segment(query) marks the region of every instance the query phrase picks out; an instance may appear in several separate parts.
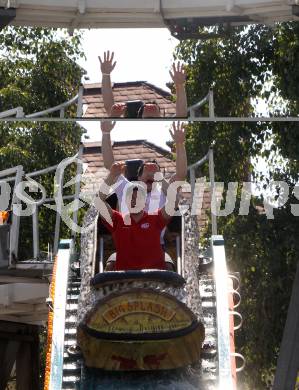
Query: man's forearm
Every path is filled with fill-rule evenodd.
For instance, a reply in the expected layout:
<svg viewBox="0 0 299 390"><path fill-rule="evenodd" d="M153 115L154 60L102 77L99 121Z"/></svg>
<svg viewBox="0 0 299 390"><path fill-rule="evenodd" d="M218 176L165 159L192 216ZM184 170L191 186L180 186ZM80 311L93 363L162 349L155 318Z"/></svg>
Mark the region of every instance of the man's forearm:
<svg viewBox="0 0 299 390"><path fill-rule="evenodd" d="M102 93L104 105L105 109L107 113L107 116L110 116L112 107L114 104L114 98L111 83L111 79L109 74L103 74L102 77Z"/></svg>
<svg viewBox="0 0 299 390"><path fill-rule="evenodd" d="M107 196L109 193L111 186L114 182L113 178L112 180L110 173L102 183L100 187L99 192L95 200L94 204L101 216L103 218L107 221L106 222L113 226L113 211L109 204L106 202Z"/></svg>
<svg viewBox="0 0 299 390"><path fill-rule="evenodd" d="M185 84L179 84L175 86L176 88L176 116L179 117L187 117L187 100L185 88Z"/></svg>
<svg viewBox="0 0 299 390"><path fill-rule="evenodd" d="M99 191L99 198L104 201L105 201L107 197L109 194L111 188L115 183L117 178L116 178L109 173L108 175L103 181L100 186Z"/></svg>
<svg viewBox="0 0 299 390"><path fill-rule="evenodd" d="M102 143L101 147L102 149L102 153L104 165L105 168L109 170L114 162L114 156L112 146L110 133L108 132L103 132L102 135Z"/></svg>
<svg viewBox="0 0 299 390"><path fill-rule="evenodd" d="M180 144L176 144L176 180L185 180L187 175L187 156L186 152L185 145L184 143L178 143Z"/></svg>

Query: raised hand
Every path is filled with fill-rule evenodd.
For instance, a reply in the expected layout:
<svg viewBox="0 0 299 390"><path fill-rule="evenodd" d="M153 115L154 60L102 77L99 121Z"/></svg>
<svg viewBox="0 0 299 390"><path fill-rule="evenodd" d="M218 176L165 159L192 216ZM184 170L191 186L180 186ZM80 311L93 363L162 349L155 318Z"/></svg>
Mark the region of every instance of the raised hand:
<svg viewBox="0 0 299 390"><path fill-rule="evenodd" d="M125 164L122 162L114 162L110 169L110 177L111 175L114 179L115 178L119 176L124 172L125 168Z"/></svg>
<svg viewBox="0 0 299 390"><path fill-rule="evenodd" d="M102 133L110 133L115 126L116 122L106 121L105 122L101 122L101 129Z"/></svg>
<svg viewBox="0 0 299 390"><path fill-rule="evenodd" d="M111 71L112 72L116 65L116 61L113 62L114 56L114 52L111 52L111 55L109 49L108 51L104 52L104 57L103 61L102 58L100 56L98 57L101 65L101 70L102 74L106 74L110 75Z"/></svg>
<svg viewBox="0 0 299 390"><path fill-rule="evenodd" d="M158 117L160 117L160 110L158 105L153 103L147 103L144 105L143 114L143 118Z"/></svg>
<svg viewBox="0 0 299 390"><path fill-rule="evenodd" d="M126 104L124 103L116 103L112 106L110 114L111 117L121 117L124 113L126 109Z"/></svg>
<svg viewBox="0 0 299 390"><path fill-rule="evenodd" d="M169 73L175 85L180 85L185 83L186 81L186 74L185 70L184 65L179 62L177 64L173 63L172 67L172 71L169 71Z"/></svg>
<svg viewBox="0 0 299 390"><path fill-rule="evenodd" d="M176 144L183 144L185 141L185 125L184 123L176 122L178 123L174 122L173 121L172 128L173 131L170 130L170 134L173 140Z"/></svg>
<svg viewBox="0 0 299 390"><path fill-rule="evenodd" d="M152 174L156 174L154 173L159 172L159 168L157 164L155 163L146 162L144 165L143 171L146 173Z"/></svg>

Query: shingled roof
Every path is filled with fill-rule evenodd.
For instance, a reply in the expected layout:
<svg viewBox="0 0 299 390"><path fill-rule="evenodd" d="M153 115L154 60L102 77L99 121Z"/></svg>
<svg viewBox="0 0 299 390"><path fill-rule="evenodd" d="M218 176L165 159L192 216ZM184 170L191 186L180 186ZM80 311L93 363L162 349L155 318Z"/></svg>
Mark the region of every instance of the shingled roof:
<svg viewBox="0 0 299 390"><path fill-rule="evenodd" d="M164 149L152 143L145 140L134 140L130 141L117 141L113 143L113 150L116 163L130 159L136 159L149 160L156 159L161 168L161 170L166 178L175 173L175 163L171 158L171 153ZM84 191L97 191L101 181L108 173L104 166L101 147L101 142L86 142L84 145L82 160L89 165L88 166L84 175L84 183L85 181Z"/></svg>
<svg viewBox="0 0 299 390"><path fill-rule="evenodd" d="M158 104L163 116L171 116L175 115L176 111L175 103L171 101L172 94L145 81L137 81L135 82L130 82L114 83L112 86L115 103L123 103L132 100L141 100L146 103L155 100ZM104 106L102 95L101 84L99 83L92 84L84 84L83 104L86 108L84 115L84 117L106 117L107 115Z"/></svg>

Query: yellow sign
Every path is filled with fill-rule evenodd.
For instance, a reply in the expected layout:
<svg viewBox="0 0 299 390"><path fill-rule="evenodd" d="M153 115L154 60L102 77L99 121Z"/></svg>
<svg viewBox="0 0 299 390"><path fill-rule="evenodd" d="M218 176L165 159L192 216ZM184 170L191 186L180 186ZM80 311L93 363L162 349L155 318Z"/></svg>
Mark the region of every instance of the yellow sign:
<svg viewBox="0 0 299 390"><path fill-rule="evenodd" d="M153 290L137 288L129 291L112 294L98 302L78 328L77 337L78 343L83 353L85 364L89 367L95 367L107 370L125 371L140 370L167 370L185 366L200 361L201 344L204 338L204 329L202 324L198 322L194 315L185 305L169 294ZM147 337L142 337L145 332Z"/></svg>
<svg viewBox="0 0 299 390"><path fill-rule="evenodd" d="M133 300L135 301L126 302L116 305L110 308L103 313L103 317L109 324L113 322L126 315L136 313L147 313L152 315L157 316L166 321L170 321L175 315L175 311L170 309L163 304L148 300L149 301L141 300Z"/></svg>
<svg viewBox="0 0 299 390"><path fill-rule="evenodd" d="M86 324L90 329L101 332L114 333L131 333L135 334L168 332L186 328L192 324L194 317L189 309L184 305L179 302L172 296L149 290L145 290L138 289L109 296L98 304L86 320Z"/></svg>

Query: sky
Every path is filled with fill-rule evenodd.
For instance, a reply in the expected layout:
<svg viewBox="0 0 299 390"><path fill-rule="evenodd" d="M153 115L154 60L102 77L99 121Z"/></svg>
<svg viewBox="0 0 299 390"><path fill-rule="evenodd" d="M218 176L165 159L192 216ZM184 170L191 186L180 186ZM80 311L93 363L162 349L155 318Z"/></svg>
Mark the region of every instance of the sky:
<svg viewBox="0 0 299 390"><path fill-rule="evenodd" d="M80 61L80 65L86 70L89 78L88 83L101 82L101 74L98 56L103 54L107 50L114 51L117 64L111 75L112 82L139 81L147 81L167 91L166 83L170 81L169 71L173 62L173 54L175 46L178 44L178 40L172 37L167 29L98 29L84 31L83 47L86 57L85 61ZM145 139L165 149L169 149L166 145L166 141L170 140L169 129L172 123L168 122L127 122L117 123L112 133L112 140L120 140ZM101 140L100 123L97 122L81 123L88 131L89 141L97 141Z"/></svg>
<svg viewBox="0 0 299 390"><path fill-rule="evenodd" d="M167 29L93 29L89 30L84 30L83 47L85 53L86 59L79 62L82 67L87 71L88 82L92 83L101 82L101 74L98 56L102 56L105 51L109 50L115 53L114 58L117 62L116 66L112 73L111 78L112 82L139 81L147 81L159 87L169 91L165 84L170 81L169 71L173 62L173 53L175 48L179 41L173 37ZM171 126L171 122L159 122L140 121L136 122L118 122L112 132L111 138L115 141L145 139L168 150L170 149L165 143L170 140L169 130ZM88 130L87 136L90 138L85 141L101 141L100 122L81 122L82 126ZM267 105L260 99L256 108L257 115L267 114ZM267 163L264 159L260 158L254 164L257 170L265 172Z"/></svg>

